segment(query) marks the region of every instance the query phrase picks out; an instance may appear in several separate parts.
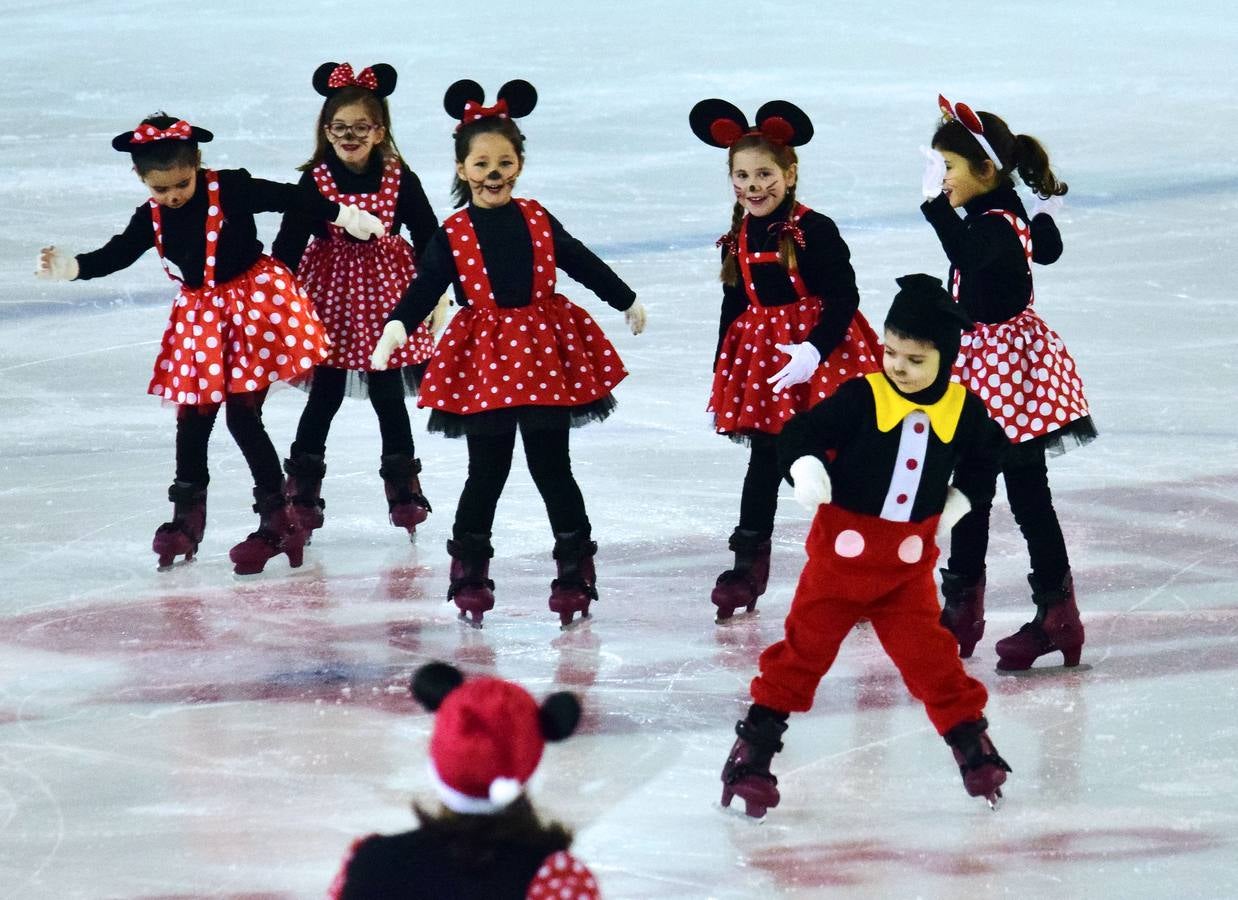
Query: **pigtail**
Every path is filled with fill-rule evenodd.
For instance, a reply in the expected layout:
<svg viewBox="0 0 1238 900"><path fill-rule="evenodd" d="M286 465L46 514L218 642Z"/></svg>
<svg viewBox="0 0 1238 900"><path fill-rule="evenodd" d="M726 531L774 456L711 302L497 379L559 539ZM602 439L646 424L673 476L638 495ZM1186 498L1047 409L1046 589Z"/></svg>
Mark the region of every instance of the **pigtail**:
<svg viewBox="0 0 1238 900"><path fill-rule="evenodd" d="M1050 168L1048 155L1042 144L1034 137L1024 134L1015 135L1014 148L1015 163L1019 176L1033 191L1038 197L1063 196L1068 192L1068 185L1056 178Z"/></svg>
<svg viewBox="0 0 1238 900"><path fill-rule="evenodd" d="M736 257L740 230L744 216L744 209L741 203L737 202L734 204L731 228L721 241L725 251L720 274L720 281L729 286L735 286L739 279L738 263Z"/></svg>
<svg viewBox="0 0 1238 900"><path fill-rule="evenodd" d="M778 251L780 263L786 272L790 273L795 272L798 268L798 263L795 238L790 229L784 229L780 238ZM789 215L793 214L796 202L795 195L795 186L791 185L787 190L784 202L788 204Z"/></svg>

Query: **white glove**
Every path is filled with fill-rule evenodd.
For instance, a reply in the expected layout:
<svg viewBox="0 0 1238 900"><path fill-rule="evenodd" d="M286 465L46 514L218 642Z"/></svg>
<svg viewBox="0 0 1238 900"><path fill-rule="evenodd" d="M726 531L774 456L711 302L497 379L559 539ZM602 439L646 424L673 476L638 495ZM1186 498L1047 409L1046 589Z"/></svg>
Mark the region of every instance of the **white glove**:
<svg viewBox="0 0 1238 900"><path fill-rule="evenodd" d="M1060 212L1064 205L1064 198L1055 195L1047 198L1042 198L1037 194L1033 192L1032 203L1028 209L1029 215L1029 219L1034 218L1038 215L1043 214L1054 217Z"/></svg>
<svg viewBox="0 0 1238 900"><path fill-rule="evenodd" d="M444 294L440 299L424 323L433 335L437 336L442 329L447 319L448 314L448 310L452 304L452 300L448 294Z"/></svg>
<svg viewBox="0 0 1238 900"><path fill-rule="evenodd" d="M943 182L946 172L946 165L944 157L939 151L921 145L920 150L926 161L922 181L922 193L925 198L930 200L942 193Z"/></svg>
<svg viewBox="0 0 1238 900"><path fill-rule="evenodd" d="M381 221L374 215L354 205L347 205L341 204L339 213L334 221L336 225L341 227L352 236L361 240L367 240L371 237L384 237L385 229Z"/></svg>
<svg viewBox="0 0 1238 900"><path fill-rule="evenodd" d="M79 273L79 266L76 256L58 251L54 246L48 246L41 249L37 259L35 273L37 277L47 280L56 281L70 281L76 279Z"/></svg>
<svg viewBox="0 0 1238 900"><path fill-rule="evenodd" d="M387 322L371 356L371 367L376 370L385 370L394 351L405 344L408 336L405 326L397 319Z"/></svg>
<svg viewBox="0 0 1238 900"><path fill-rule="evenodd" d="M794 484L794 498L803 506L814 514L818 506L829 502L832 496L832 489L828 474L822 461L815 456L804 455L791 464L789 472Z"/></svg>
<svg viewBox="0 0 1238 900"><path fill-rule="evenodd" d="M971 504L967 496L952 485L948 490L946 499L938 524L938 534L948 542L950 533L958 523L971 509Z"/></svg>
<svg viewBox="0 0 1238 900"><path fill-rule="evenodd" d="M637 299L633 303L624 313L625 319L633 335L640 335L646 326L647 315L642 303Z"/></svg>
<svg viewBox="0 0 1238 900"><path fill-rule="evenodd" d="M775 345L778 350L790 355L791 359L782 369L767 379L767 383L773 385L773 390L777 395L792 386L804 383L810 379L820 363L821 358L818 349L810 343L805 342L797 344L779 344Z"/></svg>

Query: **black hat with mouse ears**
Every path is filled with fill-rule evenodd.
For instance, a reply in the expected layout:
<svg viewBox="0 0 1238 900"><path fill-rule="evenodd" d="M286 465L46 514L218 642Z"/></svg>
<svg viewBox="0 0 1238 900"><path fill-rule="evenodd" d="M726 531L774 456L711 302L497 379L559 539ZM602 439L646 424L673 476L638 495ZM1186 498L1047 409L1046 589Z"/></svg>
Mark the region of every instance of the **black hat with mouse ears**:
<svg viewBox="0 0 1238 900"><path fill-rule="evenodd" d="M397 79L396 70L389 64L379 63L368 66L355 73L350 63L325 62L316 69L312 78L313 87L321 96L330 97L341 89L354 86L368 89L381 98L389 96L394 90Z"/></svg>
<svg viewBox="0 0 1238 900"><path fill-rule="evenodd" d="M452 84L445 93L443 101L444 108L449 115L460 122L455 131L467 125L485 118L517 119L526 116L536 107L538 93L531 83L520 79L509 81L500 88L494 106L484 106L485 91L477 82L467 79L461 79Z"/></svg>
<svg viewBox="0 0 1238 900"><path fill-rule="evenodd" d="M213 138L213 133L203 128L192 125L185 120L162 114L157 114L132 129L115 136L110 143L114 150L126 153L140 153L163 141L181 141L196 144L210 142Z"/></svg>
<svg viewBox="0 0 1238 900"><path fill-rule="evenodd" d="M699 101L690 112L689 121L694 134L705 143L719 148L729 148L745 135L760 135L772 144L788 146L802 146L811 140L814 130L808 115L789 101L773 100L765 103L757 110L755 126L750 126L743 112L729 101L713 98Z"/></svg>

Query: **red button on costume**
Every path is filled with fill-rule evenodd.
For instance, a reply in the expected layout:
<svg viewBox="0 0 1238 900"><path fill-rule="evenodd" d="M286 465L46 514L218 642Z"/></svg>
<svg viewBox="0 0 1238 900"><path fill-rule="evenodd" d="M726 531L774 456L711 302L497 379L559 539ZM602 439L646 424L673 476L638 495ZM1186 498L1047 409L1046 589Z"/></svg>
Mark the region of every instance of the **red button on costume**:
<svg viewBox="0 0 1238 900"><path fill-rule="evenodd" d="M453 215L444 224L463 291L470 305L459 310L440 339L422 382L419 406L464 415L518 406L574 407L606 398L627 373L617 352L590 315L555 291L556 276L554 244L548 215L536 201L518 198L517 202L532 235L534 268L532 303L520 308L497 307L467 208Z"/></svg>
<svg viewBox="0 0 1238 900"><path fill-rule="evenodd" d="M215 282L216 249L223 222L217 173L207 170L208 210L206 224L206 250L203 287L191 289L182 283L172 309L148 392L180 405L205 405L223 402L227 395L259 391L278 381L291 381L306 374L326 356L327 339L313 306L286 266L263 254L248 271L219 286ZM156 248L170 279L181 281L168 266L164 255L159 204L150 201Z"/></svg>

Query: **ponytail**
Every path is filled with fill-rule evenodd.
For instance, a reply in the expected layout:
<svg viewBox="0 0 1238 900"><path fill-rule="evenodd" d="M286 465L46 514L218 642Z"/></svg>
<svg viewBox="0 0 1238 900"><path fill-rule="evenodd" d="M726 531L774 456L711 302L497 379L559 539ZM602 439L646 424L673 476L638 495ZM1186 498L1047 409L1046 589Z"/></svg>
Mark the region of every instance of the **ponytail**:
<svg viewBox="0 0 1238 900"><path fill-rule="evenodd" d="M1051 170L1047 152L1036 138L1023 134L1017 134L1014 141L1014 151L1015 165L1020 177L1033 191L1038 197L1063 196L1068 192L1068 184L1058 180Z"/></svg>

